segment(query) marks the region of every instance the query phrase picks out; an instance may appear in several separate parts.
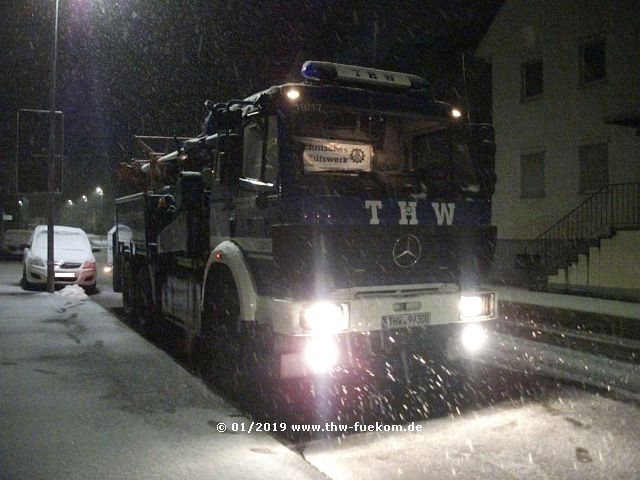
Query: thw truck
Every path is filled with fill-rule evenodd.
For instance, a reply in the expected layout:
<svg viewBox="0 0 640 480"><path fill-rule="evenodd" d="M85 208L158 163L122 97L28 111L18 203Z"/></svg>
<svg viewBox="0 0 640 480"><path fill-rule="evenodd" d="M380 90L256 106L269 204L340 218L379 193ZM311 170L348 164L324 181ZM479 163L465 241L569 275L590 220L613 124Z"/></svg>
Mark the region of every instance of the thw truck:
<svg viewBox="0 0 640 480"><path fill-rule="evenodd" d="M272 377L281 379L395 366L399 371L420 370L427 359L481 350L486 337L485 325L496 318L496 294L480 289L492 260L496 231L491 224L491 198L495 184L493 131L490 126L469 124L455 107L429 98L426 81L414 75L310 60L303 65L301 82L275 86L243 99L219 103L207 102L208 111L203 134L184 143L181 148L142 167L152 179L145 191L116 200L116 221L114 290L122 291L125 311L144 325L159 328L160 320L174 322L217 353L213 361L251 358Z"/></svg>

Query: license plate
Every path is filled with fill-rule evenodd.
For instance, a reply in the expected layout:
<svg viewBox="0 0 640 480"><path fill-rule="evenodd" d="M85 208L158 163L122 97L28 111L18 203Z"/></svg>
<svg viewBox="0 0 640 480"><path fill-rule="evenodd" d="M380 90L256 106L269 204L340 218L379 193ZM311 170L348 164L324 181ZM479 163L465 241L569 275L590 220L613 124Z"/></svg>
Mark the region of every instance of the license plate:
<svg viewBox="0 0 640 480"><path fill-rule="evenodd" d="M403 328L420 327L429 325L431 321L430 312L420 312L418 313L411 313L391 315L386 315L382 317L382 329L396 329Z"/></svg>
<svg viewBox="0 0 640 480"><path fill-rule="evenodd" d="M75 273L55 273L55 277L58 278L75 278Z"/></svg>

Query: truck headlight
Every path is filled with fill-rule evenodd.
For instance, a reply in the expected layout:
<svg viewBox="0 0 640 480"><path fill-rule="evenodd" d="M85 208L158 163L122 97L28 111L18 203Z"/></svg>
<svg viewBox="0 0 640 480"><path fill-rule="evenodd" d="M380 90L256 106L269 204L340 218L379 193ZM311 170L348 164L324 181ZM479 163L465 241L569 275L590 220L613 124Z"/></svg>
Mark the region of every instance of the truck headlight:
<svg viewBox="0 0 640 480"><path fill-rule="evenodd" d="M318 302L309 306L302 310L300 320L300 325L305 332L312 334L330 334L337 333L346 329L343 307L341 305L327 302Z"/></svg>
<svg viewBox="0 0 640 480"><path fill-rule="evenodd" d="M333 337L324 335L309 337L309 338L304 350L304 356L307 367L314 373L318 374L328 372L337 364L339 356L338 347L335 342Z"/></svg>
<svg viewBox="0 0 640 480"><path fill-rule="evenodd" d="M493 309L494 298L493 294L477 294L473 295L461 295L459 305L460 317L463 319L468 319L491 316L493 312L494 308Z"/></svg>
<svg viewBox="0 0 640 480"><path fill-rule="evenodd" d="M478 351L485 345L487 338L486 330L481 326L477 324L468 324L463 329L461 335L461 342L463 346L468 352L473 353Z"/></svg>

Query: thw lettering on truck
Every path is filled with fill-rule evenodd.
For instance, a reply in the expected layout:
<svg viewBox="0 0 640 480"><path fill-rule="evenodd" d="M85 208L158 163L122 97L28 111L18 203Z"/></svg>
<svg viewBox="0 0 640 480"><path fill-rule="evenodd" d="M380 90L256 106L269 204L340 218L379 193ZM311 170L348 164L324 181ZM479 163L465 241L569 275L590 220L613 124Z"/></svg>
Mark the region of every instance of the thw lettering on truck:
<svg viewBox="0 0 640 480"><path fill-rule="evenodd" d="M399 216L398 225L419 225L418 217L417 202L398 201L397 203ZM454 220L455 207L455 203L432 202L431 205L435 215L437 225L452 225ZM369 210L370 216L369 225L380 225L380 217L379 213L383 208L382 201L376 200L365 200L365 208Z"/></svg>

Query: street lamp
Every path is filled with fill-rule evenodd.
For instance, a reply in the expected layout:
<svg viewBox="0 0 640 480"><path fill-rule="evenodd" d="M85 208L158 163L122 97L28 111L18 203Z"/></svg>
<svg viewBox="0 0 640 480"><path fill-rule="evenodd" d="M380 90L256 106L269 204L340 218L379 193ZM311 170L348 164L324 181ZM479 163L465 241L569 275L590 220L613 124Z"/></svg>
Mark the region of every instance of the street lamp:
<svg viewBox="0 0 640 480"><path fill-rule="evenodd" d="M88 200L86 195L82 195L82 201L86 203Z"/></svg>
<svg viewBox="0 0 640 480"><path fill-rule="evenodd" d="M67 203L69 206L73 206L74 203L73 202L70 198L69 200L68 198Z"/></svg>
<svg viewBox="0 0 640 480"><path fill-rule="evenodd" d="M99 185L94 192L99 196L100 200L100 226L102 226L103 205L103 198L104 192L103 190ZM94 226L95 229L98 230L98 226L97 217ZM100 233L96 231L96 233L98 233L99 234Z"/></svg>

